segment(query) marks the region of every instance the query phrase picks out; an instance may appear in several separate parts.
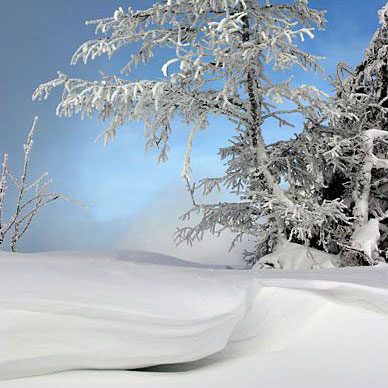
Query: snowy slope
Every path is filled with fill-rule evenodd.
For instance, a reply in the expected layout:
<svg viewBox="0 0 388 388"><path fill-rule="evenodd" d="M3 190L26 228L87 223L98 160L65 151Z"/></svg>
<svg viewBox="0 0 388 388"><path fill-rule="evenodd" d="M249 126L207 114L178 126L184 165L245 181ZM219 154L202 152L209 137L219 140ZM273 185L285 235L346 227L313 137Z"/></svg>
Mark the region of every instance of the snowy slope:
<svg viewBox="0 0 388 388"><path fill-rule="evenodd" d="M42 252L30 254L40 257L44 256L49 257L55 256L57 258L62 257L62 258L78 256L79 257L84 257L82 256L97 258L110 258L124 261L128 261L146 264L154 264L166 266L188 267L193 268L224 269L229 265L207 263L203 263L185 260L174 256L159 253L150 251L138 250L98 250L100 251L76 252L71 252L67 251L59 252ZM232 266L237 269L243 269L242 263L240 266Z"/></svg>
<svg viewBox="0 0 388 388"><path fill-rule="evenodd" d="M14 255L2 253L0 257L0 388L208 388L386 388L388 379L388 267L286 271L235 271L166 267L158 265L133 263L109 258L65 255ZM138 371L71 371L42 376L12 379L18 377L69 369L120 369L164 363L176 363Z"/></svg>

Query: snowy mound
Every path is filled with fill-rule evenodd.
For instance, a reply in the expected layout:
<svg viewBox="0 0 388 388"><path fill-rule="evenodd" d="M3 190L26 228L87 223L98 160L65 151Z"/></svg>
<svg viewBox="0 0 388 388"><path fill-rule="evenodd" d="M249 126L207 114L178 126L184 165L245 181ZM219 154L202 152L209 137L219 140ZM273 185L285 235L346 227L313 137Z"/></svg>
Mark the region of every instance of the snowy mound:
<svg viewBox="0 0 388 388"><path fill-rule="evenodd" d="M218 388L328 388L385 388L388 377L386 362L388 354L388 267L308 270L231 271L172 267L123 261L114 258L70 255L22 255L0 253L0 388ZM145 366L154 366L142 371L126 370ZM42 375L56 371L69 371L65 373Z"/></svg>
<svg viewBox="0 0 388 388"><path fill-rule="evenodd" d="M215 274L211 271L144 265L107 258L67 256L12 255L2 253L0 258L0 334L2 341L0 356L0 379L76 369L130 369L159 364L191 361L205 357L224 348L236 324L244 315L253 284L247 273L232 274L227 271Z"/></svg>
<svg viewBox="0 0 388 388"><path fill-rule="evenodd" d="M290 269L300 269L333 268L337 267L337 259L335 255L330 254L311 248L307 248L298 244L288 242L277 249L274 253L266 255L260 259L256 266L260 268Z"/></svg>

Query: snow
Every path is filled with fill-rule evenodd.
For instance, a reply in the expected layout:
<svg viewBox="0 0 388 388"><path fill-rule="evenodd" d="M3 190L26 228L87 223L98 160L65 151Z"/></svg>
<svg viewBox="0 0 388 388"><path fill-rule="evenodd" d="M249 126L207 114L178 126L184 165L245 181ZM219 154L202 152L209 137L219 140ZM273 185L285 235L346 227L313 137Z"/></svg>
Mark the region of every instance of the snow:
<svg viewBox="0 0 388 388"><path fill-rule="evenodd" d="M119 260L159 265L168 266L197 268L220 269L241 269L246 268L244 264L237 264L234 259L233 265L228 264L228 265L219 264L212 262L204 262L192 261L161 253L151 251L141 250L119 249L121 250L103 250L89 251L86 253L81 251L77 252L70 252L66 251L60 252L40 252L33 255L53 257L53 255L57 258L61 257L64 258L75 255L84 257L84 256L96 258L113 258Z"/></svg>
<svg viewBox="0 0 388 388"><path fill-rule="evenodd" d="M378 243L380 239L379 220L372 218L367 222L359 228L359 230L354 234L353 239L353 247L365 253L368 258L372 258L375 251L378 250Z"/></svg>
<svg viewBox="0 0 388 388"><path fill-rule="evenodd" d="M246 310L246 300L253 284L244 272L234 274L227 272L215 275L210 271L146 265L106 258L68 255L56 257L33 255L15 255L3 254L0 260L1 275L0 296L0 333L6 333L5 344L0 355L0 378L9 378L54 372L72 369L98 368L130 369L165 363L190 361L202 358L223 349L236 323L241 320Z"/></svg>
<svg viewBox="0 0 388 388"><path fill-rule="evenodd" d="M312 248L302 247L298 244L287 242L286 243L278 247L274 253L266 255L260 259L257 265L259 267L271 267L275 269L302 269L325 268L335 268L338 264L339 260L335 255L329 254Z"/></svg>
<svg viewBox="0 0 388 388"><path fill-rule="evenodd" d="M117 259L118 254L12 254L2 252L0 259L0 388L208 388L312 388L385 388L388 380L388 265L381 265L371 268L335 268L315 270L260 270L244 271L168 266L159 265L164 257L155 255L153 264L127 261L138 256L133 252L125 256L126 260ZM295 246L290 258L302 253L303 247L298 251ZM151 366L142 370L123 370ZM33 376L58 371L64 372Z"/></svg>

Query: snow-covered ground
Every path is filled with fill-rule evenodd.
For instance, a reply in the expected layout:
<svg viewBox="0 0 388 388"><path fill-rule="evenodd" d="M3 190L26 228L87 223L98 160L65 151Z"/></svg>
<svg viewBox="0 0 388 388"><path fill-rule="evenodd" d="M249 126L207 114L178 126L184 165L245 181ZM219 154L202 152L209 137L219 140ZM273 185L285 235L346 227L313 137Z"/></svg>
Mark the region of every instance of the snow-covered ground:
<svg viewBox="0 0 388 388"><path fill-rule="evenodd" d="M191 268L177 259L135 252L122 254L12 254L2 252L0 256L0 388L263 388L387 388L388 379L388 267L308 270L258 270L244 271L217 269ZM170 261L168 266L159 265L163 260ZM147 366L143 370L124 370ZM146 258L147 263L141 263L141 257Z"/></svg>

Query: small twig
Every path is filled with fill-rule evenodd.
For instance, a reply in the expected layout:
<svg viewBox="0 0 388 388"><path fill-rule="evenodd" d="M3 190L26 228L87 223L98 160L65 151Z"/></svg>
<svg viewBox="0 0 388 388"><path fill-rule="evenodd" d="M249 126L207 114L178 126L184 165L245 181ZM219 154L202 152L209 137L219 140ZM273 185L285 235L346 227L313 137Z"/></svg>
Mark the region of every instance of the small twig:
<svg viewBox="0 0 388 388"><path fill-rule="evenodd" d="M193 206L197 207L198 206L195 200L194 194L195 192L196 187L194 182L193 185L191 185L189 180L186 176L185 178L186 184L188 188L187 190L189 191Z"/></svg>
<svg viewBox="0 0 388 388"><path fill-rule="evenodd" d="M4 239L3 224L3 208L4 202L7 186L7 176L6 171L7 173L8 155L4 154L2 166L2 172L0 182L0 245L1 245Z"/></svg>
<svg viewBox="0 0 388 388"><path fill-rule="evenodd" d="M35 117L33 121L32 127L27 138L27 142L24 146L24 159L23 170L22 175L20 179L18 196L17 198L15 214L15 218L18 219L21 210L21 206L23 198L25 191L25 184L27 179L29 162L30 162L30 154L33 143L33 135L38 121L38 117ZM14 226L14 233L12 237L11 243L11 247L12 251L16 251L16 244L19 238L19 223L15 221Z"/></svg>

